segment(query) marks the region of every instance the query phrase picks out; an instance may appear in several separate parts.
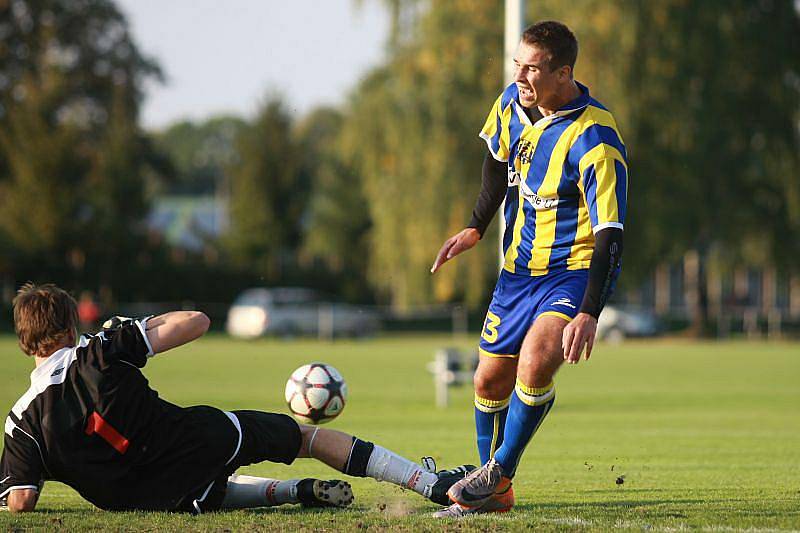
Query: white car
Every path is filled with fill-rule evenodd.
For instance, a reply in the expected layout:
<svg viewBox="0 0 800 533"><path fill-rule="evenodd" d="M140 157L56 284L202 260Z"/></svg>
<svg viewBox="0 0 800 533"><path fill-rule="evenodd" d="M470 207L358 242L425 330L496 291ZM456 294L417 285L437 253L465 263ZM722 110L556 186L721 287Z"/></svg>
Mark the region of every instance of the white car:
<svg viewBox="0 0 800 533"><path fill-rule="evenodd" d="M628 307L606 306L599 317L597 328L597 338L613 342L618 342L630 337L641 337L654 336L659 333L659 323L654 314L634 307Z"/></svg>
<svg viewBox="0 0 800 533"><path fill-rule="evenodd" d="M237 297L229 310L226 325L227 332L232 336L240 338L254 338L269 334L288 336L301 335L322 335L327 337L342 336L362 336L374 334L379 328L379 322L377 314L370 310L346 304L322 302L315 291L305 288L286 287L282 288L254 288L246 290Z"/></svg>

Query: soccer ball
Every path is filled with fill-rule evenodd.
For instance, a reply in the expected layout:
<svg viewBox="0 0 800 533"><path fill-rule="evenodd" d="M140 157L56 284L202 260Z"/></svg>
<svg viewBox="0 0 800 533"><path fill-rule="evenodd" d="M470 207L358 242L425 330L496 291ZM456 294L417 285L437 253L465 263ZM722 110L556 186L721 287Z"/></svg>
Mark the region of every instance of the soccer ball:
<svg viewBox="0 0 800 533"><path fill-rule="evenodd" d="M341 374L333 367L324 363L318 362L304 365L294 371L287 382L285 390L285 398L290 410L298 421L309 424L323 424L337 417L344 410L347 394L347 386Z"/></svg>

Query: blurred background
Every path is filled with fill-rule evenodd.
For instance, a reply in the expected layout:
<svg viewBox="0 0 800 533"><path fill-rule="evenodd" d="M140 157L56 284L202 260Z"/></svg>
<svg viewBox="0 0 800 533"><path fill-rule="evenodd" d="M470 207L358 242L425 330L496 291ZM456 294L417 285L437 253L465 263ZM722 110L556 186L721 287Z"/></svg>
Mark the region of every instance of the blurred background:
<svg viewBox="0 0 800 533"><path fill-rule="evenodd" d="M476 135L503 84L503 2L479 0L361 0L274 2L240 1L224 6L212 1L0 0L0 330L12 329L10 305L16 289L25 281L55 282L79 297L85 326L91 329L103 316L196 307L209 313L216 327L240 335L366 335L382 330L479 331L498 270L496 219L480 245L432 277L428 270L442 242L467 224L479 187L484 144ZM703 336L793 337L800 331L800 3L795 0L575 0L529 0L524 24L545 19L560 19L572 28L581 44L575 75L615 114L629 151L631 174L623 272L603 329L609 338L670 333Z"/></svg>

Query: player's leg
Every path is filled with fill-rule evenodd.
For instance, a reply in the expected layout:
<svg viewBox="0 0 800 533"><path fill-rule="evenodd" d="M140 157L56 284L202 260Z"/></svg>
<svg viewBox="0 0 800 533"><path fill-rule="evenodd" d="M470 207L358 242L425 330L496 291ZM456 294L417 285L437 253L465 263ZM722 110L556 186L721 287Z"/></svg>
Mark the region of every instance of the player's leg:
<svg viewBox="0 0 800 533"><path fill-rule="evenodd" d="M411 490L437 503L447 503L447 491L452 484L464 477L466 473L475 467L468 464L449 471L433 472L385 448L338 431L312 426L300 425L302 443L297 458L314 458L345 474L357 477L370 477L379 481L386 481Z"/></svg>
<svg viewBox="0 0 800 533"><path fill-rule="evenodd" d="M475 395L474 402L474 411L478 452L482 464L488 462L502 442L510 397L515 384L517 358L533 312L528 301L530 277L511 274L504 270L498 279L486 316L479 346L480 359L474 378Z"/></svg>
<svg viewBox="0 0 800 533"><path fill-rule="evenodd" d="M563 362L563 350L561 346L562 332L568 322L562 316L542 315L537 318L525 339L521 352L515 388L510 402L509 413L503 445L497 450L494 459L502 468L505 476L513 478L520 458L525 448L552 408L555 398L555 391L553 377Z"/></svg>
<svg viewBox="0 0 800 533"><path fill-rule="evenodd" d="M567 322L561 317L545 315L536 319L524 340L517 369L517 380L510 402L503 442L491 460L462 481L454 485L449 492L450 498L459 505L471 509L481 509L487 502L508 491L519 460L528 442L541 424L552 406L555 394L551 379L563 361L563 353L560 348L561 333Z"/></svg>
<svg viewBox="0 0 800 533"><path fill-rule="evenodd" d="M281 480L234 474L227 479L225 495L221 505L222 509L237 509L274 506L286 504L301 504L307 507L343 507L349 505L353 500L352 489L348 483L337 480L325 481L311 478L299 479Z"/></svg>
<svg viewBox="0 0 800 533"><path fill-rule="evenodd" d="M503 443L489 462L452 487L448 494L455 502L469 508L478 508L493 500L509 486L525 447L542 423L552 407L555 397L553 377L563 361L561 342L564 327L575 315L586 286L588 271L582 270L554 273L535 281L530 290L534 321L527 333L521 347L517 371L517 380L511 400L505 428Z"/></svg>
<svg viewBox="0 0 800 533"><path fill-rule="evenodd" d="M478 452L481 464L485 464L489 461L503 441L506 420L510 398L515 383L517 368L517 359L510 357L496 357L485 352L480 355L479 363L474 376L474 411Z"/></svg>
<svg viewBox="0 0 800 533"><path fill-rule="evenodd" d="M513 478L523 451L552 408L555 398L554 376L564 361L562 342L563 330L576 315L588 281L588 270L558 272L544 277L537 291L541 296L537 305L537 316L522 345L515 389L511 402L503 445L497 451L494 458L506 477Z"/></svg>

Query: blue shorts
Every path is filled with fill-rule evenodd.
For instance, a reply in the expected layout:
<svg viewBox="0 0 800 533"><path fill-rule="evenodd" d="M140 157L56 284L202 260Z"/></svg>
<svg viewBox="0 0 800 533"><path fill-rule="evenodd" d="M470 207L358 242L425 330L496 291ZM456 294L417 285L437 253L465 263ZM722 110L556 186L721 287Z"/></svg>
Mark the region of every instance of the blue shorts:
<svg viewBox="0 0 800 533"><path fill-rule="evenodd" d="M588 269L574 270L561 270L541 276L534 276L515 274L503 269L497 282L484 324L479 349L481 356L518 358L524 338L536 318L542 315L550 315L562 317L568 322L576 316L581 305L588 280Z"/></svg>

